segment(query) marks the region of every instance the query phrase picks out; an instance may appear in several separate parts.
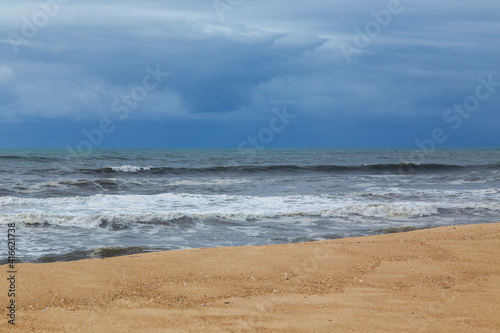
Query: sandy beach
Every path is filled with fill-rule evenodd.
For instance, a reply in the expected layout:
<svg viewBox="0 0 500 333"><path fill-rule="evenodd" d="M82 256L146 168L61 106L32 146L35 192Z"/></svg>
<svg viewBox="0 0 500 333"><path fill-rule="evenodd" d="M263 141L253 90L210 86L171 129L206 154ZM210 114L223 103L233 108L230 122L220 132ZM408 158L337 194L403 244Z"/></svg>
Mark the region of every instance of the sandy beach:
<svg viewBox="0 0 500 333"><path fill-rule="evenodd" d="M7 322L8 289L7 266L2 266L1 303L4 308L0 331L45 332L167 332L171 331L268 332L499 332L500 325L500 223L435 228L394 234L294 244L249 247L209 248L151 253L120 257L45 264L18 264L16 278L16 329Z"/></svg>

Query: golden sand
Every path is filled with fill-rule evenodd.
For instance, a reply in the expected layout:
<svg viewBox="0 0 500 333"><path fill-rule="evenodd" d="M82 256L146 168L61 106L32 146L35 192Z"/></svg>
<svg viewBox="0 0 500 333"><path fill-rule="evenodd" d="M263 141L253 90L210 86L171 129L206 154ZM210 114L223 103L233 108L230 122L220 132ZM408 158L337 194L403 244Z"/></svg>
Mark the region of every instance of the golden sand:
<svg viewBox="0 0 500 333"><path fill-rule="evenodd" d="M151 253L112 258L41 264L18 264L16 278L16 328L7 323L8 318L5 314L0 323L0 331L45 332L275 332L500 332L500 223L436 228L395 234L295 244L250 247L212 248ZM9 281L2 277L0 285L0 303L7 315ZM4 265L1 272L6 278L8 268Z"/></svg>

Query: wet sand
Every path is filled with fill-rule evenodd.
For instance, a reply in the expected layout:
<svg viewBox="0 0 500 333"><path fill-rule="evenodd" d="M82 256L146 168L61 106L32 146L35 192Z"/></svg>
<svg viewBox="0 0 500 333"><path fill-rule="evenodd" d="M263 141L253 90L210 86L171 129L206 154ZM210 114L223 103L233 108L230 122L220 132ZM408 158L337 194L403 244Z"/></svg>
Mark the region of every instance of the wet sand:
<svg viewBox="0 0 500 333"><path fill-rule="evenodd" d="M500 223L426 229L404 233L305 243L267 246L199 249L141 254L112 258L41 264L18 264L16 278L16 329L7 323L7 314L9 281L2 277L0 284L0 303L4 310L0 326L0 331L43 332L201 332L209 331L228 332L500 332ZM5 264L2 269L4 278L9 276Z"/></svg>

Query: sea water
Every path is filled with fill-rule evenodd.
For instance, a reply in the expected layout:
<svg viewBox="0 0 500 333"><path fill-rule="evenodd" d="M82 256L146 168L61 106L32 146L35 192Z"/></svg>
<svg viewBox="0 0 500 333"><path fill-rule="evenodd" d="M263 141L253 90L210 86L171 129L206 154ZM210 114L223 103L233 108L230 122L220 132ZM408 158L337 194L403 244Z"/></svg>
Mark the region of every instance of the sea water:
<svg viewBox="0 0 500 333"><path fill-rule="evenodd" d="M408 149L175 149L96 149L89 153L76 154L57 149L1 149L0 154L0 227L6 231L9 223L16 223L18 260L30 262L42 262L111 256L141 252L204 247L239 246L289 243L378 234L390 231L473 223L500 222L500 149L438 149L421 152ZM1 256L2 263L6 263L6 255Z"/></svg>

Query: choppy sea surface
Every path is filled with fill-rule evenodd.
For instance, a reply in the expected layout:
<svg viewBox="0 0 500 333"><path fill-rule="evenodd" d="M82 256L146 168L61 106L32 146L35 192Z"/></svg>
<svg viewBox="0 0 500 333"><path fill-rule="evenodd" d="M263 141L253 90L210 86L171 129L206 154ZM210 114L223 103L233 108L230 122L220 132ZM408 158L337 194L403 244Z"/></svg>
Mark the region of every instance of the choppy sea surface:
<svg viewBox="0 0 500 333"><path fill-rule="evenodd" d="M110 256L141 252L206 247L278 244L377 234L397 230L500 221L500 149L439 149L418 154L409 149L266 149L261 151L228 149L98 149L89 154L72 155L65 150L21 149L0 149L0 223L6 243L8 223L16 223L17 259L28 262L44 262ZM7 250L0 257L1 264L6 262ZM418 156L418 164L412 161Z"/></svg>

